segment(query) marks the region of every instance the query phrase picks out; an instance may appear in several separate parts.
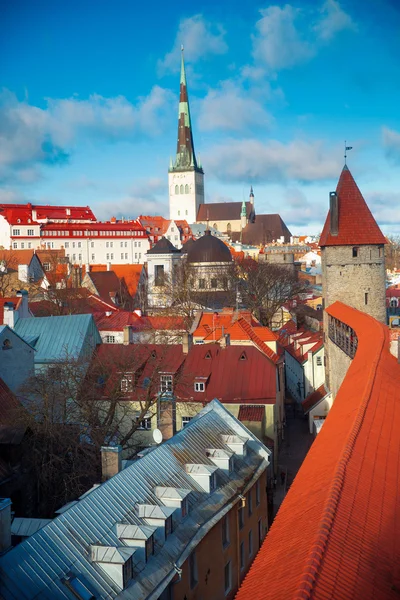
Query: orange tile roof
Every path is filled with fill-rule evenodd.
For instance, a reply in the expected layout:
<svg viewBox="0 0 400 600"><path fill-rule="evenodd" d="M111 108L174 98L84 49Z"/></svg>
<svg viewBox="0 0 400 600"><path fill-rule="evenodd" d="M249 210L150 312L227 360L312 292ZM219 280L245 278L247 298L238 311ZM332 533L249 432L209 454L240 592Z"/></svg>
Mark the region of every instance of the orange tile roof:
<svg viewBox="0 0 400 600"><path fill-rule="evenodd" d="M124 279L129 292L132 297L134 297L136 293L142 271L144 267L144 264L120 265L115 265L111 265L111 270L116 274L119 279ZM107 265L98 264L96 265L91 265L90 272L100 272L107 271Z"/></svg>
<svg viewBox="0 0 400 600"><path fill-rule="evenodd" d="M389 329L371 317L336 301L326 312L354 329L358 337L358 348L322 429L314 442L295 479L262 546L237 595L235 600L329 600L398 600L400 587L400 488L399 432L400 428L400 366L389 351Z"/></svg>
<svg viewBox="0 0 400 600"><path fill-rule="evenodd" d="M342 171L336 190L338 195L339 213L339 231L338 235L334 236L330 234L330 211L328 213L320 240L320 246L352 245L365 244L385 244L386 240L381 231L367 205L356 183L347 166L345 166Z"/></svg>
<svg viewBox="0 0 400 600"><path fill-rule="evenodd" d="M324 398L328 393L326 389L324 383L316 390L307 396L302 402L302 407L305 415Z"/></svg>
<svg viewBox="0 0 400 600"><path fill-rule="evenodd" d="M245 421L262 422L264 417L265 411L265 406L249 405L241 405L239 410L238 419L240 421Z"/></svg>

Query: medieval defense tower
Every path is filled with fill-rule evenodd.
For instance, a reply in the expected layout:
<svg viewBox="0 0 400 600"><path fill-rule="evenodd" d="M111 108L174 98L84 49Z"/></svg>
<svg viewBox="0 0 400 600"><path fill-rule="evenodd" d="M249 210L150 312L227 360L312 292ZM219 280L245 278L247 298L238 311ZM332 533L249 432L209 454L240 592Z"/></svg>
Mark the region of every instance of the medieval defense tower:
<svg viewBox="0 0 400 600"><path fill-rule="evenodd" d="M190 224L196 222L197 215L200 204L204 203L204 173L200 163L196 157L194 147L186 79L183 51L182 47L179 106L178 119L178 132L177 149L175 161L171 160L169 170L169 214L171 220L185 220Z"/></svg>
<svg viewBox="0 0 400 600"><path fill-rule="evenodd" d="M386 240L369 209L356 183L347 166L345 165L340 176L336 191L330 193L330 207L320 240L322 256L322 283L323 299L325 308L336 301L340 301L367 314L384 323L386 322L385 284L385 267L384 246ZM338 376L345 366L336 364L336 354L334 346L328 337L329 326L327 316L324 312L325 351L327 384L335 394L342 380Z"/></svg>

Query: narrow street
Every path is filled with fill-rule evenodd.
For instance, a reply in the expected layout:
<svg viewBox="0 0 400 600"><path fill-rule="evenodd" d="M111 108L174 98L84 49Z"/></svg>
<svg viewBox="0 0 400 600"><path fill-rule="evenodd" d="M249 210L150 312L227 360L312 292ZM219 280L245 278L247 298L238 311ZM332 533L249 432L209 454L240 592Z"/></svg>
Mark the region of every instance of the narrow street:
<svg viewBox="0 0 400 600"><path fill-rule="evenodd" d="M284 439L279 450L277 479L276 488L274 495L274 518L278 511L288 489L292 483L313 441L313 436L309 433L308 424L308 420L301 415L295 415L291 405L288 404L286 414L286 427L284 431ZM281 473L285 474L284 481Z"/></svg>

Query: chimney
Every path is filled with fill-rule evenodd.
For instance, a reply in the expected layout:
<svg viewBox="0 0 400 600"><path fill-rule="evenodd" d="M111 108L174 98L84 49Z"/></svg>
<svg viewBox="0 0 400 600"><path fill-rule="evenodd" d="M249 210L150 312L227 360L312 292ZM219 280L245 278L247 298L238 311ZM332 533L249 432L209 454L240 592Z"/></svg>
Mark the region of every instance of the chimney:
<svg viewBox="0 0 400 600"><path fill-rule="evenodd" d="M121 471L122 467L122 448L119 444L118 446L101 446L102 472L102 482L106 481Z"/></svg>
<svg viewBox="0 0 400 600"><path fill-rule="evenodd" d="M223 334L220 340L219 341L220 347L224 349L225 348L230 345L230 334Z"/></svg>
<svg viewBox="0 0 400 600"><path fill-rule="evenodd" d="M18 265L18 279L20 282L27 283L28 281L28 265Z"/></svg>
<svg viewBox="0 0 400 600"><path fill-rule="evenodd" d="M188 333L184 333L182 336L182 350L184 354L188 354L192 344L192 335Z"/></svg>
<svg viewBox="0 0 400 600"><path fill-rule="evenodd" d="M330 192L330 234L337 237L338 233L339 222L338 224L339 216L338 197L336 192Z"/></svg>
<svg viewBox="0 0 400 600"><path fill-rule="evenodd" d="M107 271L111 271L111 262L107 262L106 267L107 267Z"/></svg>
<svg viewBox="0 0 400 600"><path fill-rule="evenodd" d="M11 500L8 498L0 498L0 556L4 553L11 548Z"/></svg>
<svg viewBox="0 0 400 600"><path fill-rule="evenodd" d="M132 328L130 325L126 325L123 329L123 344L125 345L129 345L131 342L132 344Z"/></svg>
<svg viewBox="0 0 400 600"><path fill-rule="evenodd" d="M21 318L27 318L31 315L29 315L28 294L28 290L19 290L16 294L17 297L21 297L22 298L21 302L20 307L18 310L18 317Z"/></svg>
<svg viewBox="0 0 400 600"><path fill-rule="evenodd" d="M135 309L133 312L139 317L143 316L142 315L142 310L140 309Z"/></svg>
<svg viewBox="0 0 400 600"><path fill-rule="evenodd" d="M6 302L4 305L3 323L4 325L8 325L11 329L13 329L18 319L18 311L14 311L14 304L11 302Z"/></svg>

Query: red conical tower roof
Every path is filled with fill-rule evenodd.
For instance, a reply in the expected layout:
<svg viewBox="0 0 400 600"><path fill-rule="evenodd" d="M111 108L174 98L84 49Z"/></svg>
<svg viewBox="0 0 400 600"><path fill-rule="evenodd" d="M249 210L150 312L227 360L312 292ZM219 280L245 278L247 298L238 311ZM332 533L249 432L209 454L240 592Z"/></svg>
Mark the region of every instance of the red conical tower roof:
<svg viewBox="0 0 400 600"><path fill-rule="evenodd" d="M386 240L367 205L351 173L346 165L343 169L336 190L338 198L339 216L338 236L330 234L330 211L328 213L320 240L320 246L360 245L381 244L385 244Z"/></svg>

